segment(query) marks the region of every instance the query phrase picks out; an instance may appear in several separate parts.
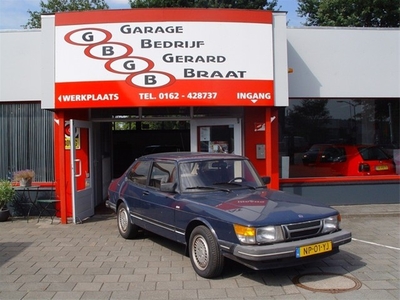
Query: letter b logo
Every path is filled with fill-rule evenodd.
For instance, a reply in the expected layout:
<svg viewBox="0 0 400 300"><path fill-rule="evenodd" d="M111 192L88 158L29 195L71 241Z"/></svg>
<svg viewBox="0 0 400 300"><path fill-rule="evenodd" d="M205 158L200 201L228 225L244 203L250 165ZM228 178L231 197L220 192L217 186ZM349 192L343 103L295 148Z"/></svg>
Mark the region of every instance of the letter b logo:
<svg viewBox="0 0 400 300"><path fill-rule="evenodd" d="M145 75L144 78L144 83L146 86L149 85L156 85L157 83L156 76L154 75Z"/></svg>
<svg viewBox="0 0 400 300"><path fill-rule="evenodd" d="M172 75L164 72L153 71L149 71L151 72L145 72L138 74L133 74L127 78L126 82L131 85L137 87L153 87L151 88L166 86L171 84L175 82L176 78Z"/></svg>
<svg viewBox="0 0 400 300"><path fill-rule="evenodd" d="M110 56L114 55L114 51L112 46L105 46L103 47L102 48L102 56Z"/></svg>

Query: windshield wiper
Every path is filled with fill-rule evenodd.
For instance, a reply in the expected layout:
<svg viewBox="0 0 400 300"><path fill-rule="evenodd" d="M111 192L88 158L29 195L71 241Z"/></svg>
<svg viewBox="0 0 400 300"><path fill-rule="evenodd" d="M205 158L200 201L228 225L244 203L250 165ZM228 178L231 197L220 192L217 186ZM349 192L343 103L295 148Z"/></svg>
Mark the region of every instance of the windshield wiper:
<svg viewBox="0 0 400 300"><path fill-rule="evenodd" d="M188 190L193 189L215 189L214 187L206 186L195 186L191 187L187 187L186 189Z"/></svg>
<svg viewBox="0 0 400 300"><path fill-rule="evenodd" d="M227 192L231 192L231 190L227 189L218 188L209 186L196 186L192 187L187 187L186 190L198 189L203 190L217 190Z"/></svg>
<svg viewBox="0 0 400 300"><path fill-rule="evenodd" d="M250 188L257 189L266 189L267 187L263 185L261 186L252 187Z"/></svg>
<svg viewBox="0 0 400 300"><path fill-rule="evenodd" d="M264 188L266 188L266 186L253 186L241 183L231 182L216 182L218 183L213 183L213 185L231 185L239 187L248 188L254 190Z"/></svg>

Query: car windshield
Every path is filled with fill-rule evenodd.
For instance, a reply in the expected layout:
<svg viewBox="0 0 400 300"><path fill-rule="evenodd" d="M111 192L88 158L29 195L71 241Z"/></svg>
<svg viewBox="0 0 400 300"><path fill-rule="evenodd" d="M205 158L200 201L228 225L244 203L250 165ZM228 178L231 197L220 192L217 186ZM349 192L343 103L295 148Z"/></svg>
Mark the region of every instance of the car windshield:
<svg viewBox="0 0 400 300"><path fill-rule="evenodd" d="M360 154L364 160L368 161L369 160L386 160L391 158L380 148L378 147L359 147L358 149Z"/></svg>
<svg viewBox="0 0 400 300"><path fill-rule="evenodd" d="M255 170L248 160L238 159L221 159L217 160L196 161L181 163L179 166L181 191L186 192L196 192L217 189L226 189L248 187L254 188L266 186L264 184Z"/></svg>

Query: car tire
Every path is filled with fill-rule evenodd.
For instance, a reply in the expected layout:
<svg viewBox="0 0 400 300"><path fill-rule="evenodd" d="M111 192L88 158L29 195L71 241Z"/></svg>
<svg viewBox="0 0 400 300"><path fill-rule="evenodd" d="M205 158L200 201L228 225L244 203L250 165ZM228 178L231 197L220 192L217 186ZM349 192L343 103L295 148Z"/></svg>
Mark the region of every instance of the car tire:
<svg viewBox="0 0 400 300"><path fill-rule="evenodd" d="M211 278L219 276L222 272L224 265L224 257L220 250L216 239L209 229L205 226L197 226L192 232L190 236L189 243L189 249L190 259L193 267L197 274L205 278Z"/></svg>
<svg viewBox="0 0 400 300"><path fill-rule="evenodd" d="M129 211L124 203L122 203L118 206L117 213L117 224L119 232L122 237L126 239L132 239L136 237L138 233L139 229L137 225L131 223Z"/></svg>

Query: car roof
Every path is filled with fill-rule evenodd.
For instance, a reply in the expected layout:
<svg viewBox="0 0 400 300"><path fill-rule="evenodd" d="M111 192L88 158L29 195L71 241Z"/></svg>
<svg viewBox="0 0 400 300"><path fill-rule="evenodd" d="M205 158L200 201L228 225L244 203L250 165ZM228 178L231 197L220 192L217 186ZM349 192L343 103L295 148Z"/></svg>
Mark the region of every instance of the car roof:
<svg viewBox="0 0 400 300"><path fill-rule="evenodd" d="M153 154L145 155L139 158L139 160L151 159L152 160L156 159L159 160L172 160L177 162L192 161L206 160L219 159L248 159L239 155L222 153L218 153L196 152L165 152L163 153L157 153Z"/></svg>

